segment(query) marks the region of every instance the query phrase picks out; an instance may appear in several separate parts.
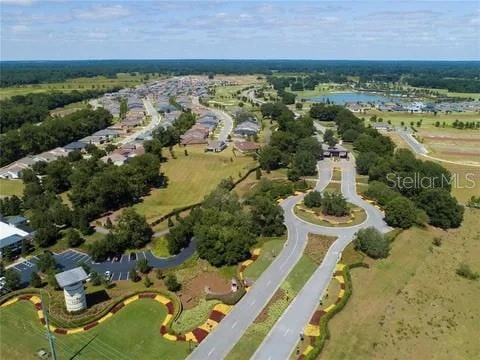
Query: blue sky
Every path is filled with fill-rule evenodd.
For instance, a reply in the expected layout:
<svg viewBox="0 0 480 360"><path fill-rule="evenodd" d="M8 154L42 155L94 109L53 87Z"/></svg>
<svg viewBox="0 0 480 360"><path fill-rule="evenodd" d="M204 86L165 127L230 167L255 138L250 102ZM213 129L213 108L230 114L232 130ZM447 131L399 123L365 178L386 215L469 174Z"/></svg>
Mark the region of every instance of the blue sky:
<svg viewBox="0 0 480 360"><path fill-rule="evenodd" d="M175 59L179 58L296 59L315 59L480 60L480 1L401 1L397 0L347 1L159 1L22 0L0 0L1 12L1 60L61 59Z"/></svg>

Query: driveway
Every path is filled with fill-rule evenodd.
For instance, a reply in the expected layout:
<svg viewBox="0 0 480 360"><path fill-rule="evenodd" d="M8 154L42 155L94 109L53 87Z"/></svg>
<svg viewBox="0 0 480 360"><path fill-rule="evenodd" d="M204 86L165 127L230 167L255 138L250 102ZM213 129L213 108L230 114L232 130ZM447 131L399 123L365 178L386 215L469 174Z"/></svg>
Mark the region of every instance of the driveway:
<svg viewBox="0 0 480 360"><path fill-rule="evenodd" d="M410 147L414 152L418 154L423 156L429 153L428 152L428 151L424 145L419 142L418 141L418 140L414 138L411 131L406 130L402 128L397 128L396 131L400 136Z"/></svg>

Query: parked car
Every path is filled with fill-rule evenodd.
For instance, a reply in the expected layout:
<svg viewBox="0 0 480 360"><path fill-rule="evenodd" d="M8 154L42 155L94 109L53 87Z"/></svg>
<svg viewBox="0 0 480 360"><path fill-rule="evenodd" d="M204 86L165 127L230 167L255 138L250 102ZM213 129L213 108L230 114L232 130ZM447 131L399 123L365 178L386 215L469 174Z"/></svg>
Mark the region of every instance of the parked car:
<svg viewBox="0 0 480 360"><path fill-rule="evenodd" d="M110 279L112 275L110 271L105 271L105 274L104 275L106 280L110 280Z"/></svg>

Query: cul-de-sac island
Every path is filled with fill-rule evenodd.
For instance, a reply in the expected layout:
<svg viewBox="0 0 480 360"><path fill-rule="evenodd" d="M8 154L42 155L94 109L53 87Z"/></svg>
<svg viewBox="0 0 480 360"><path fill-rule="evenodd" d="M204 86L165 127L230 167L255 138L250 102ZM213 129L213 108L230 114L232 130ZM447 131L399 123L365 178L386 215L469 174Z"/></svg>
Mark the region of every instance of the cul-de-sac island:
<svg viewBox="0 0 480 360"><path fill-rule="evenodd" d="M140 60L6 61L2 57L0 83L0 359L160 359L177 360L398 359L480 359L480 314L478 308L480 287L480 63L476 61L237 60ZM94 17L77 17L80 26L89 20L101 25L107 8L113 16L133 7L129 1L114 5L82 5L82 11L97 9ZM4 54L18 54L18 29L9 29ZM189 5L215 12L216 5L236 12L238 4L198 2ZM32 16L42 17L47 3L26 4ZM7 15L20 5L4 2L1 10ZM318 5L331 12L320 2L293 5L296 10ZM170 4L181 15L192 11L178 4ZM269 3L272 8L287 10L287 4ZM261 19L267 9L250 11ZM195 26L222 20L219 15ZM166 47L156 57L170 58ZM474 33L478 42L478 15ZM249 25L241 13L238 21ZM2 17L2 25L13 20Z"/></svg>

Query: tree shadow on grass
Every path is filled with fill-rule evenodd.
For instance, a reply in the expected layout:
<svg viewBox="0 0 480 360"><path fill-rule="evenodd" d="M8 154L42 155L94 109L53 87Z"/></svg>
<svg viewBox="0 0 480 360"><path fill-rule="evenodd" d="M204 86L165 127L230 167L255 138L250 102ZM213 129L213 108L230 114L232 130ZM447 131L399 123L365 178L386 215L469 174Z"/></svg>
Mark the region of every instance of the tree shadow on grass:
<svg viewBox="0 0 480 360"><path fill-rule="evenodd" d="M111 299L107 292L104 290L100 290L95 292L87 294L86 296L86 300L89 307L93 306L100 303L107 301Z"/></svg>

